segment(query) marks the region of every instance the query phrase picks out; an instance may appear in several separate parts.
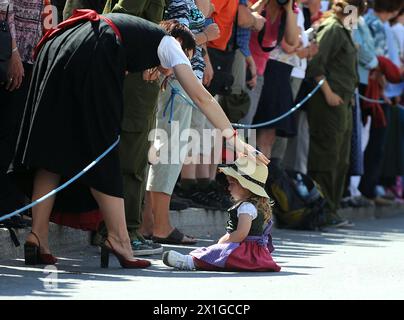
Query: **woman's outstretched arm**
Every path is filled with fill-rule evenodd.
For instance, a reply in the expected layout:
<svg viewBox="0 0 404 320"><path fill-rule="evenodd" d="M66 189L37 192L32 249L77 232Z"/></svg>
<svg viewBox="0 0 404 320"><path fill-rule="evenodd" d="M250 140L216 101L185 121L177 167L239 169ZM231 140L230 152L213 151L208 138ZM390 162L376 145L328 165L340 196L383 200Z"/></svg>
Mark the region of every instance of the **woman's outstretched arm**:
<svg viewBox="0 0 404 320"><path fill-rule="evenodd" d="M222 131L225 138L228 138L230 143L234 143L235 139L231 139L233 135L233 128L229 120L219 104L209 92L204 88L202 84L195 76L192 70L188 65L181 64L174 67L174 72L177 79L180 83L184 90L192 100L200 109L211 122L214 126ZM235 148L240 152L249 156L256 156L258 160L266 164L270 161L262 154L255 155L255 148L243 142L238 138Z"/></svg>

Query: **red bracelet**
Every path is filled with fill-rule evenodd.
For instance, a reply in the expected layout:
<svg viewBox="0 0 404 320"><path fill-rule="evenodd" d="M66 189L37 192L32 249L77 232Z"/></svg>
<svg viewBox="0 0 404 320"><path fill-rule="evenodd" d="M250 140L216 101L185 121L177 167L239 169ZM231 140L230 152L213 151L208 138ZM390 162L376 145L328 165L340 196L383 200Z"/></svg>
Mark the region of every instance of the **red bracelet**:
<svg viewBox="0 0 404 320"><path fill-rule="evenodd" d="M234 128L233 133L230 137L225 137L226 140L228 140L234 137L237 137L238 135L238 133L236 129L235 130Z"/></svg>

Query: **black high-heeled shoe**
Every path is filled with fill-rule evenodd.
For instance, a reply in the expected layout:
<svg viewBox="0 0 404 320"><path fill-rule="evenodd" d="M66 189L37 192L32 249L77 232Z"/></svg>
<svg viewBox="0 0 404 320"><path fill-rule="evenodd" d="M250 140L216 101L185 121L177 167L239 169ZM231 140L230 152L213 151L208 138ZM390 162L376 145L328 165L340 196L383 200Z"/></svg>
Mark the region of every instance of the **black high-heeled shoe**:
<svg viewBox="0 0 404 320"><path fill-rule="evenodd" d="M150 266L151 264L148 260L136 259L131 260L127 259L113 249L111 242L107 239L106 242L107 242L109 246L108 246L104 243L101 247L101 268L108 268L109 264L109 254L112 253L118 260L122 268L146 268Z"/></svg>
<svg viewBox="0 0 404 320"><path fill-rule="evenodd" d="M24 254L25 264L28 265L35 265L39 264L52 265L56 264L57 260L58 259L51 254L46 254L40 253L40 242L39 238L35 233L31 231L30 233L35 237L38 242L38 244L31 242L27 241L24 245Z"/></svg>

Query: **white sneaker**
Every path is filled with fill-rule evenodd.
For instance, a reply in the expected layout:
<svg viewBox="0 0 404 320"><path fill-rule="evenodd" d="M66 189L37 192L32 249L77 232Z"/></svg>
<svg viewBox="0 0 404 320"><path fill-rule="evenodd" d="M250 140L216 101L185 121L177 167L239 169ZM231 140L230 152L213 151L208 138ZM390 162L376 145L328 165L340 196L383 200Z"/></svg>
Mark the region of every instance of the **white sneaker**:
<svg viewBox="0 0 404 320"><path fill-rule="evenodd" d="M184 255L172 250L163 253L162 260L163 258L163 263L168 266L173 267L180 270L194 270L195 268L194 264L193 263L192 257L188 255Z"/></svg>

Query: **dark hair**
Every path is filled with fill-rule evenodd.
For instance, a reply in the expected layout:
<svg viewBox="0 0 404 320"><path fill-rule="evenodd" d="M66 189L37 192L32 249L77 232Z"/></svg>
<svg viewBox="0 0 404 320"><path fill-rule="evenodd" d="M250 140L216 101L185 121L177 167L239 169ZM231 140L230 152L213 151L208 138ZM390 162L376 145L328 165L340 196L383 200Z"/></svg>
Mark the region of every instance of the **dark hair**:
<svg viewBox="0 0 404 320"><path fill-rule="evenodd" d="M192 50L194 53L196 49L196 42L193 33L184 25L178 22L178 20L173 19L171 20L166 20L161 22L160 25L164 30L166 30L169 35L180 40L181 40L181 45L183 50Z"/></svg>
<svg viewBox="0 0 404 320"><path fill-rule="evenodd" d="M365 12L366 8L366 4L365 0L338 0L340 1L336 1L332 7L333 12L337 14L344 15L346 16L351 14L351 12L348 12L344 13L345 7L350 6L348 5L354 6L357 8L359 16L360 15L361 15Z"/></svg>
<svg viewBox="0 0 404 320"><path fill-rule="evenodd" d="M375 0L374 3L374 10L377 12L393 12L401 9L403 5L403 1L401 0Z"/></svg>
<svg viewBox="0 0 404 320"><path fill-rule="evenodd" d="M395 17L390 20L390 23L393 24L397 23L399 17L404 14L404 7L402 7L400 11L396 17Z"/></svg>
<svg viewBox="0 0 404 320"><path fill-rule="evenodd" d="M364 0L347 0L347 1L349 4L354 6L357 7L358 10L358 14L361 15L365 13L367 7L366 5L366 1Z"/></svg>

